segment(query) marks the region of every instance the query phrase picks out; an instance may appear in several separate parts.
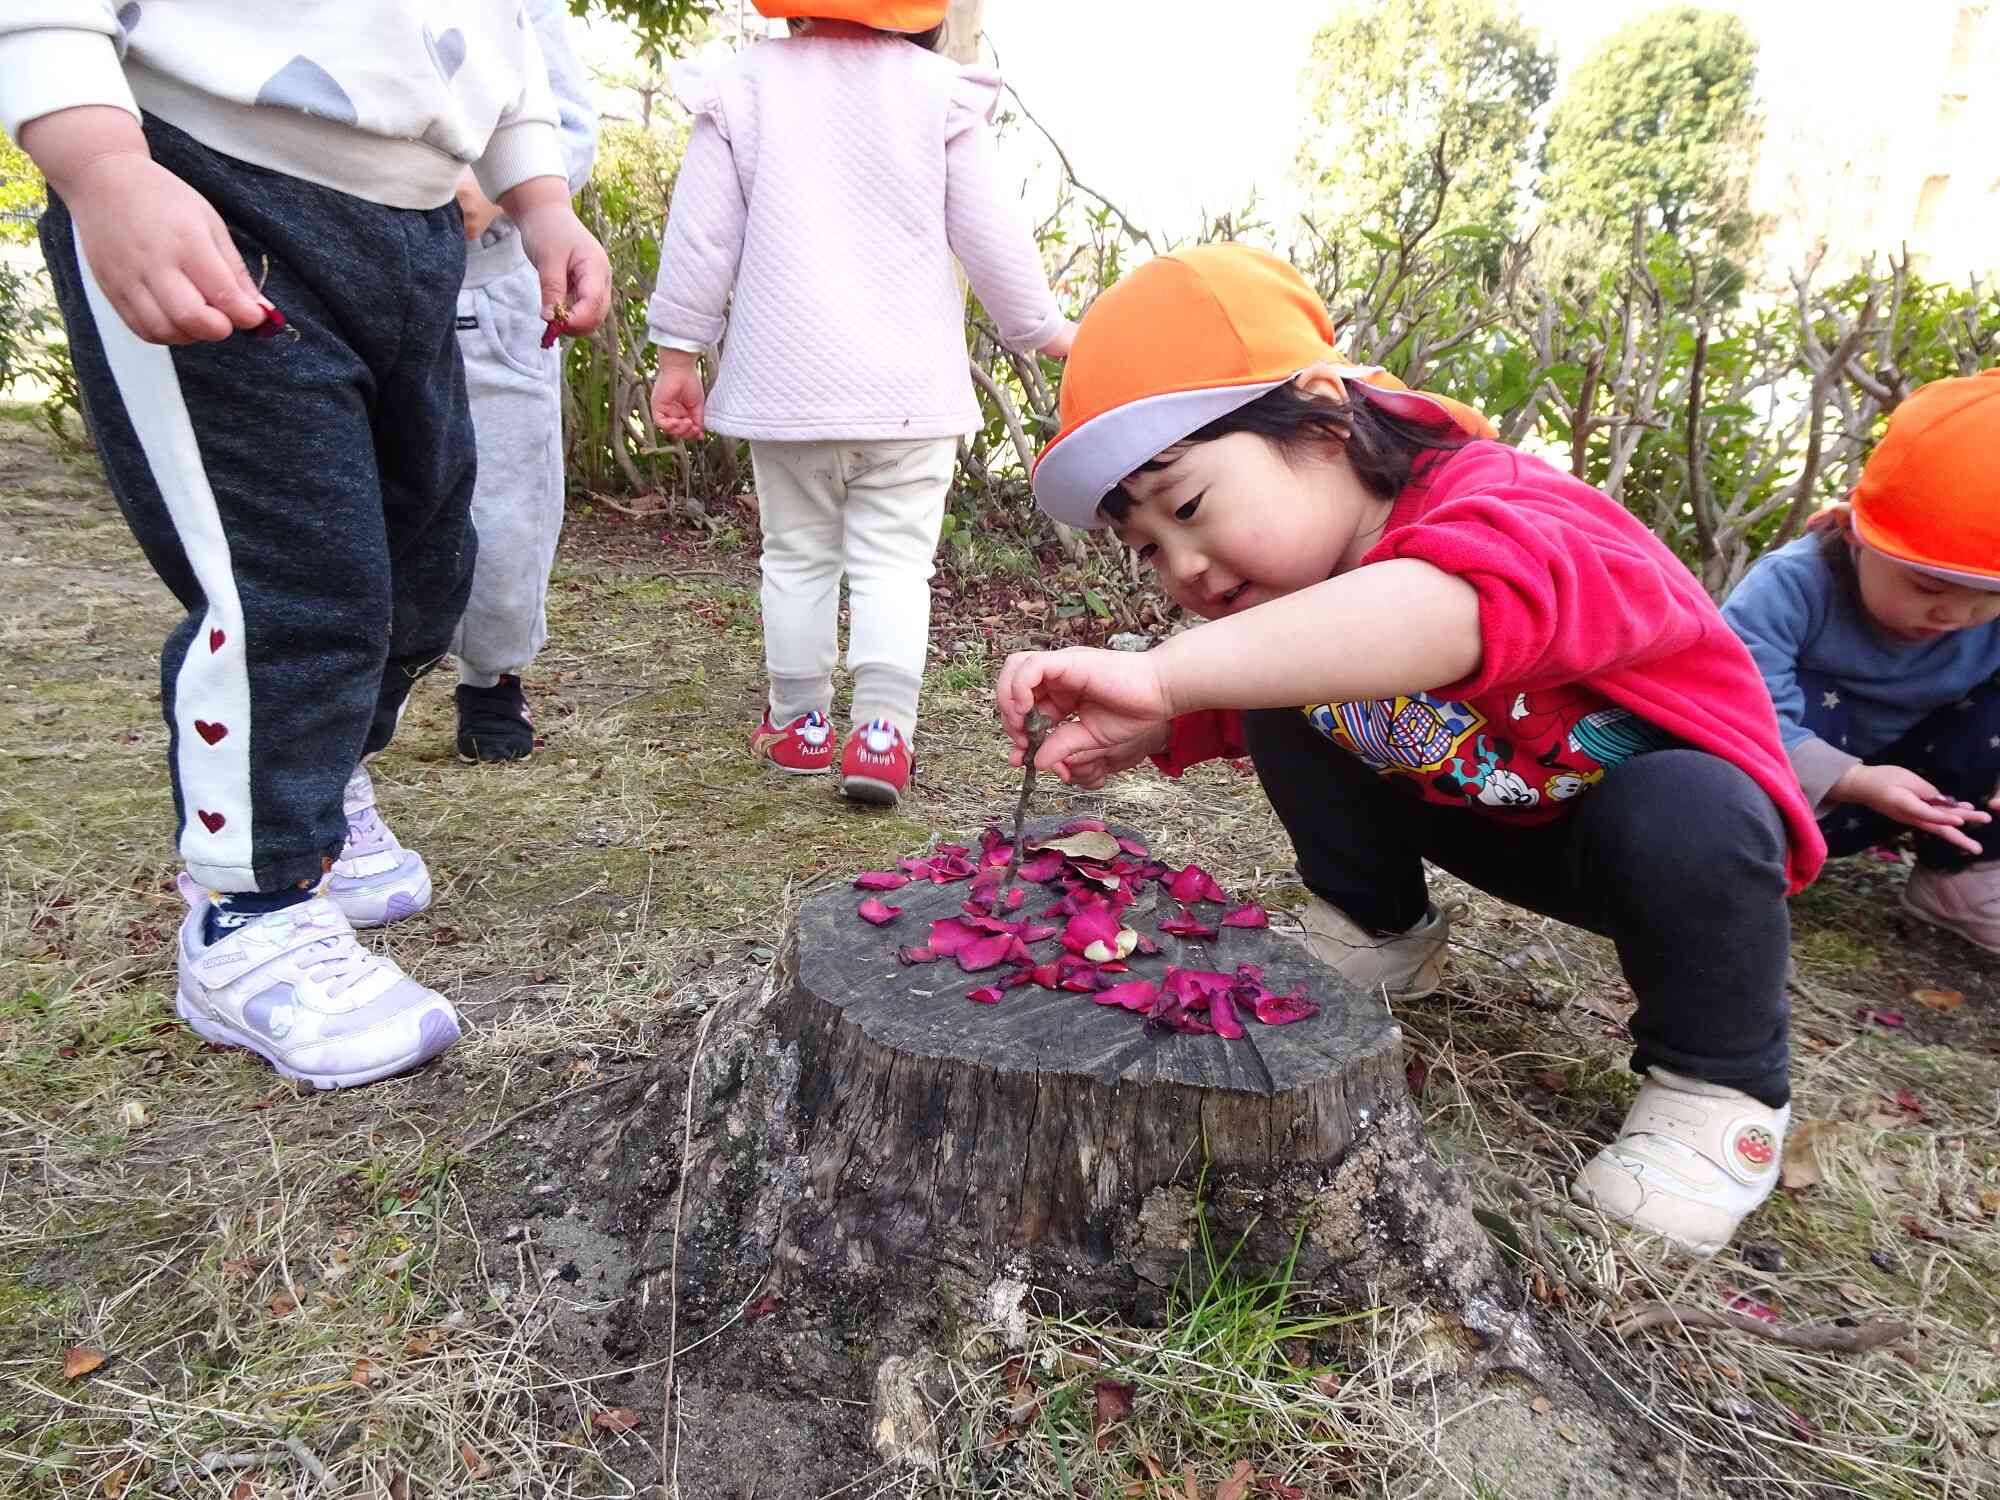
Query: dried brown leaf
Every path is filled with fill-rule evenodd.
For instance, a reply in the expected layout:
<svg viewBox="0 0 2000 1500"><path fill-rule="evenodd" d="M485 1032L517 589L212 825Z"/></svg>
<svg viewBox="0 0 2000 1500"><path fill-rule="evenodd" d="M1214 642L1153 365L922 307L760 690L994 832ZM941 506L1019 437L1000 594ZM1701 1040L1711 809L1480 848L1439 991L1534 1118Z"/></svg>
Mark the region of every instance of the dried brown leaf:
<svg viewBox="0 0 2000 1500"><path fill-rule="evenodd" d="M396 1469L390 1475L385 1486L389 1500L410 1500L410 1485L407 1473Z"/></svg>
<svg viewBox="0 0 2000 1500"><path fill-rule="evenodd" d="M1053 850L1074 858L1097 860L1114 860L1120 852L1116 837L1107 832L1086 831L1033 844L1031 848L1037 851Z"/></svg>
<svg viewBox="0 0 2000 1500"><path fill-rule="evenodd" d="M1566 1423L1557 1425L1555 1430L1560 1437L1572 1444L1579 1444L1581 1440L1580 1432L1571 1424Z"/></svg>
<svg viewBox="0 0 2000 1500"><path fill-rule="evenodd" d="M1108 1447L1111 1439L1109 1429L1132 1414L1137 1387L1129 1383L1106 1379L1096 1382L1092 1389L1094 1400L1093 1428L1098 1449L1102 1451Z"/></svg>
<svg viewBox="0 0 2000 1500"><path fill-rule="evenodd" d="M746 1323L754 1323L772 1315L784 1307L785 1299L782 1295L774 1292L766 1292L745 1306L744 1315Z"/></svg>
<svg viewBox="0 0 2000 1500"><path fill-rule="evenodd" d="M383 1376L377 1365L371 1360L363 1358L356 1361L351 1370L350 1377L351 1383L360 1388L367 1389Z"/></svg>
<svg viewBox="0 0 2000 1500"><path fill-rule="evenodd" d="M1784 1144L1781 1172L1781 1186L1796 1191L1801 1191L1816 1185L1822 1180L1821 1162L1818 1153L1838 1138L1838 1123L1833 1121L1807 1120L1793 1126L1787 1134Z"/></svg>
<svg viewBox="0 0 2000 1500"><path fill-rule="evenodd" d="M1911 990L1909 998L1920 1005L1933 1010L1944 1011L1954 1010L1965 1003L1966 996L1958 990L1925 987Z"/></svg>
<svg viewBox="0 0 2000 1500"><path fill-rule="evenodd" d="M1239 1460L1230 1474L1215 1491L1214 1500L1244 1500L1254 1476L1253 1465L1247 1460Z"/></svg>
<svg viewBox="0 0 2000 1500"><path fill-rule="evenodd" d="M73 1346L63 1352L63 1373L66 1379L75 1380L96 1370L106 1362L108 1355L103 1351L81 1346Z"/></svg>
<svg viewBox="0 0 2000 1500"><path fill-rule="evenodd" d="M461 1441L459 1453L471 1477L477 1479L484 1477L488 1471L485 1463L472 1447L468 1441Z"/></svg>
<svg viewBox="0 0 2000 1500"><path fill-rule="evenodd" d="M240 1476L231 1492L231 1500L254 1500L257 1490L249 1476Z"/></svg>
<svg viewBox="0 0 2000 1500"><path fill-rule="evenodd" d="M297 1311L298 1305L292 1294L287 1290L280 1289L267 1301L267 1310L275 1317L285 1317Z"/></svg>
<svg viewBox="0 0 2000 1500"><path fill-rule="evenodd" d="M1537 1395L1530 1403L1531 1409L1538 1414L1546 1415L1553 1410L1553 1402L1547 1397L1543 1395Z"/></svg>
<svg viewBox="0 0 2000 1500"><path fill-rule="evenodd" d="M261 1267L261 1262L249 1258L234 1257L222 1259L219 1267L226 1275L238 1277L250 1277L255 1275Z"/></svg>
<svg viewBox="0 0 2000 1500"><path fill-rule="evenodd" d="M593 1426L603 1431L617 1433L630 1432L639 1425L640 1417L634 1409L626 1407L597 1411L592 1418Z"/></svg>

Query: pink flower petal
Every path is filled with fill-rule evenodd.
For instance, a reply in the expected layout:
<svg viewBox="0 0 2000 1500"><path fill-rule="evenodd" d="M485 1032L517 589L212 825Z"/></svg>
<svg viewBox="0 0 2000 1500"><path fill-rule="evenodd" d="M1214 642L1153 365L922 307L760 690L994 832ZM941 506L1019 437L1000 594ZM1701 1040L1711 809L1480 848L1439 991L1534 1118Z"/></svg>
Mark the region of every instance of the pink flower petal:
<svg viewBox="0 0 2000 1500"><path fill-rule="evenodd" d="M1119 837L1118 842L1121 849L1126 853L1140 860L1144 860L1149 854L1148 848L1142 840L1126 837Z"/></svg>
<svg viewBox="0 0 2000 1500"><path fill-rule="evenodd" d="M1142 956L1158 956L1162 951L1159 945L1147 935L1140 933L1138 937L1136 953Z"/></svg>
<svg viewBox="0 0 2000 1500"><path fill-rule="evenodd" d="M984 985L968 992L967 998L977 1003L991 1005L999 1003L1004 992L998 985Z"/></svg>
<svg viewBox="0 0 2000 1500"><path fill-rule="evenodd" d="M987 935L970 925L966 919L954 917L933 920L928 945L938 956L952 956L965 947Z"/></svg>
<svg viewBox="0 0 2000 1500"><path fill-rule="evenodd" d="M1137 1012L1144 1012L1150 1009L1158 997L1158 984L1148 980L1135 980L1099 990L1092 997L1095 1004L1120 1007Z"/></svg>
<svg viewBox="0 0 2000 1500"><path fill-rule="evenodd" d="M1244 1036L1244 1028L1237 1018L1234 1004L1228 993L1216 993L1211 1000L1208 1014L1217 1034L1226 1039L1236 1039Z"/></svg>
<svg viewBox="0 0 2000 1500"><path fill-rule="evenodd" d="M1064 857L1057 851L1046 851L1025 857L1016 870L1020 878L1031 883L1044 883L1054 879L1063 872L1065 865Z"/></svg>
<svg viewBox="0 0 2000 1500"><path fill-rule="evenodd" d="M1209 874L1196 864L1191 863L1178 872L1169 871L1168 889L1171 896L1178 901L1209 901L1222 902L1229 899Z"/></svg>
<svg viewBox="0 0 2000 1500"><path fill-rule="evenodd" d="M1077 913L1066 925L1061 936L1062 946L1071 953L1082 954L1095 943L1103 943L1108 953L1115 946L1121 925L1116 914L1108 905L1098 904Z"/></svg>
<svg viewBox="0 0 2000 1500"><path fill-rule="evenodd" d="M1305 996L1302 984L1284 997L1266 992L1256 1000L1254 1007L1258 1020L1267 1025L1278 1026L1308 1018L1317 1013L1319 1006Z"/></svg>
<svg viewBox="0 0 2000 1500"><path fill-rule="evenodd" d="M857 875L853 882L854 889L875 892L884 892L896 890L910 883L908 875L885 871L867 871Z"/></svg>
<svg viewBox="0 0 2000 1500"><path fill-rule="evenodd" d="M955 956L962 971L972 973L991 968L1014 956L1017 949L1024 954L1026 950L1015 935L1003 933L983 936L980 940L959 949Z"/></svg>
<svg viewBox="0 0 2000 1500"><path fill-rule="evenodd" d="M875 925L884 925L894 920L902 914L902 908L889 906L876 897L871 896L860 903L857 909L859 915L865 920Z"/></svg>
<svg viewBox="0 0 2000 1500"><path fill-rule="evenodd" d="M1108 831L1106 825L1102 820L1092 819L1077 819L1065 825L1060 831L1060 836L1065 837L1080 833Z"/></svg>
<svg viewBox="0 0 2000 1500"><path fill-rule="evenodd" d="M926 945L922 947L900 947L895 951L899 962L907 966L933 962L940 956Z"/></svg>
<svg viewBox="0 0 2000 1500"><path fill-rule="evenodd" d="M1224 927L1249 928L1268 928L1270 919L1265 908L1254 902L1247 902L1228 911L1220 920L1220 925Z"/></svg>
<svg viewBox="0 0 2000 1500"><path fill-rule="evenodd" d="M1180 937L1198 940L1210 940L1219 937L1219 929L1201 921L1182 908L1175 913L1162 918L1157 925L1160 930Z"/></svg>
<svg viewBox="0 0 2000 1500"><path fill-rule="evenodd" d="M964 857L970 853L969 846L940 843L934 847L933 856Z"/></svg>
<svg viewBox="0 0 2000 1500"><path fill-rule="evenodd" d="M1024 943L1033 944L1057 935L1062 929L1057 925L1041 923L1025 923L1022 927L1020 935Z"/></svg>
<svg viewBox="0 0 2000 1500"><path fill-rule="evenodd" d="M1041 987L1052 990L1057 989L1060 982L1061 972L1057 963L1052 961L1036 965L1031 971L1033 982Z"/></svg>

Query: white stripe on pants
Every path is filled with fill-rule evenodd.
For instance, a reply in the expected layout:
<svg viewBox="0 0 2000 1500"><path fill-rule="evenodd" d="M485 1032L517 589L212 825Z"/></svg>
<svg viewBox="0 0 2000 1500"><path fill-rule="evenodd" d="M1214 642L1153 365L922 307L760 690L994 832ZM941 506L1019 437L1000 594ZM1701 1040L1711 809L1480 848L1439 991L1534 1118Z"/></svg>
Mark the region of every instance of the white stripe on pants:
<svg viewBox="0 0 2000 1500"><path fill-rule="evenodd" d="M885 717L913 741L921 680L927 654L933 562L956 460L955 437L896 442L751 443L762 525L762 606L773 723L782 723L808 710L830 711L837 643L838 585L844 572L849 592L848 669L854 676L853 722Z"/></svg>

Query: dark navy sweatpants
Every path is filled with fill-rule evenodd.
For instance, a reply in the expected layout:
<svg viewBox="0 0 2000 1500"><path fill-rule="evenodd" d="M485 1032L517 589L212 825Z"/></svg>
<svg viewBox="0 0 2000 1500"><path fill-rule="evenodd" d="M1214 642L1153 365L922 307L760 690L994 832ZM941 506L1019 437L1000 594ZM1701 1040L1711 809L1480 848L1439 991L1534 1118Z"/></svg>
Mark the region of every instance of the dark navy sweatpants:
<svg viewBox="0 0 2000 1500"><path fill-rule="evenodd" d="M1638 1004L1632 1023L1635 1071L1658 1065L1699 1080L1735 1087L1776 1108L1789 1101L1786 978L1789 943L1785 830L1777 807L1744 771L1717 756L1686 748L1653 750L1613 766L1561 821L1528 827L1507 826L1472 812L1418 800L1321 735L1297 709L1245 713L1245 738L1267 795L1295 846L1302 883L1364 927L1383 934L1405 931L1425 915L1425 859L1504 900L1612 938Z"/></svg>
<svg viewBox="0 0 2000 1500"><path fill-rule="evenodd" d="M411 684L446 651L467 595L477 545L469 518L476 454L454 324L465 249L456 205L423 212L389 208L220 155L156 119L144 124L152 155L215 206L251 271L298 336L247 334L175 348L142 343L121 322L86 269L66 207L53 197L40 227L90 424L114 494L146 557L186 611L161 653L162 697L183 859L195 879L219 891L274 890L319 877L345 841L341 788L363 756L387 745Z"/></svg>

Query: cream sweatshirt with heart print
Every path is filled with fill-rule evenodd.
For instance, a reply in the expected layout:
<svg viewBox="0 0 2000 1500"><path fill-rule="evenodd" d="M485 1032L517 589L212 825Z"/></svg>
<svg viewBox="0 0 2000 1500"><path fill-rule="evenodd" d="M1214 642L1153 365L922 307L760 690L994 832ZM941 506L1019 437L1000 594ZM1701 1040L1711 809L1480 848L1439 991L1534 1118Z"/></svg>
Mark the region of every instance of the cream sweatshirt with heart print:
<svg viewBox="0 0 2000 1500"><path fill-rule="evenodd" d="M0 4L0 124L13 137L30 121L69 107L103 105L156 116L224 155L393 208L432 209L449 202L468 164L491 199L534 176L565 176L556 108L538 41L520 0L296 0L282 5L208 0L6 0Z"/></svg>

